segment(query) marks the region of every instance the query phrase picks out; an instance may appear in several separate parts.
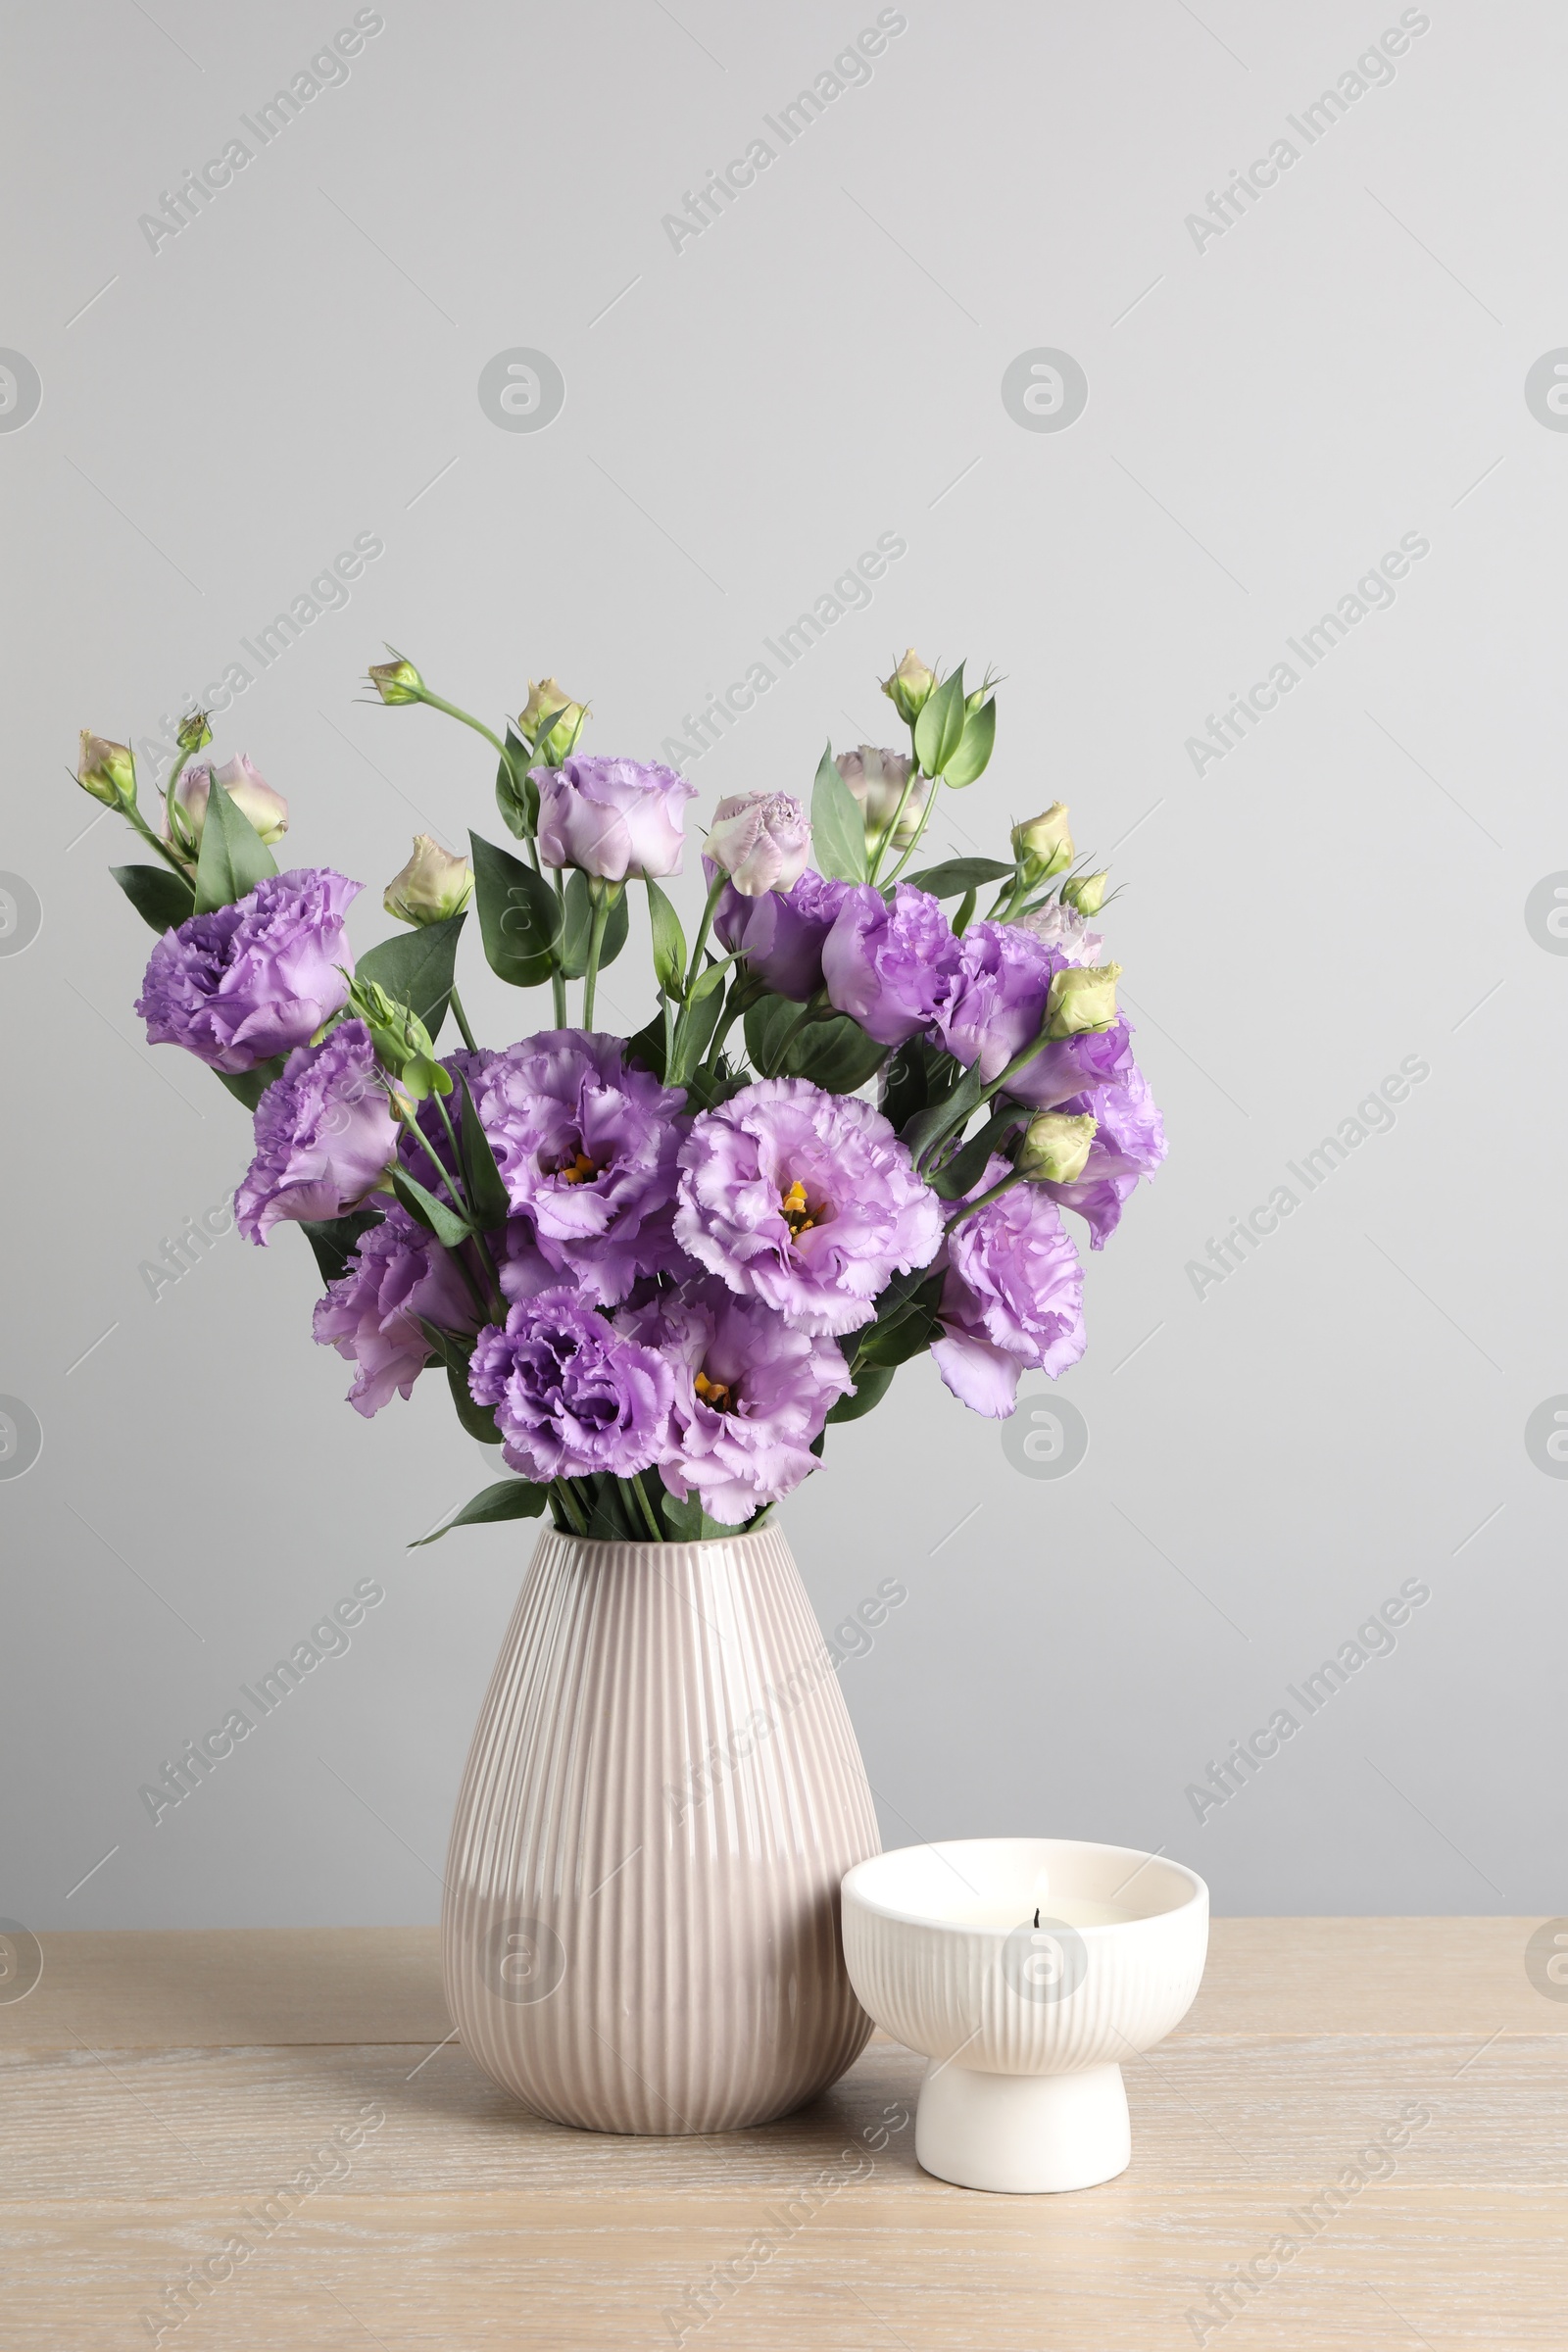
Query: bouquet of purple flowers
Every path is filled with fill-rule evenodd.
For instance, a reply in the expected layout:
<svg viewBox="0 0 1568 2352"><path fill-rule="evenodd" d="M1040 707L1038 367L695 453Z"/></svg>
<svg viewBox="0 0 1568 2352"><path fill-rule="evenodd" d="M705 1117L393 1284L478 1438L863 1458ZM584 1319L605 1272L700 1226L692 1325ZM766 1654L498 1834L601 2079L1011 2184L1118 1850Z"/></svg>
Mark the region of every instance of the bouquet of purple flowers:
<svg viewBox="0 0 1568 2352"><path fill-rule="evenodd" d="M1009 858L959 858L908 871L942 789L966 788L986 769L996 733L993 681L966 693L962 665L941 679L909 653L882 687L910 731L910 750L824 751L810 801L754 792L720 800L703 849L707 896L691 945L661 881L680 872L688 780L671 768L577 752L587 711L546 679L503 738L433 692L403 658L369 669L380 702L447 711L495 745L498 807L519 854L471 835L471 863L421 836L383 903L405 928L355 962L343 919L361 885L330 869L275 865L288 808L243 756L217 768L194 758L212 740L203 712L184 722L155 827L139 805L131 752L84 732L77 781L131 823L159 862L113 869L134 907L158 933L137 1005L151 1040L190 1051L254 1113L256 1155L235 1199L241 1231L261 1245L285 1221L303 1226L326 1282L314 1332L357 1366L348 1400L370 1416L439 1364L462 1424L517 1473L484 1490L449 1525L540 1515L582 1537L684 1542L754 1525L817 1464L827 1425L858 1417L885 1396L899 1365L928 1348L948 1389L983 1416L1009 1415L1025 1368L1058 1376L1084 1352L1083 1271L1061 1210L1081 1216L1098 1250L1166 1145L1096 931L1107 877L1079 870L1062 804L1011 829ZM477 1045L455 984L456 954L471 908L490 967L506 983L552 991L552 1023L496 1052ZM594 1030L596 977L625 946L631 882L646 892L657 1001L652 1019L629 1039ZM449 1010L464 1044L436 1050Z"/></svg>

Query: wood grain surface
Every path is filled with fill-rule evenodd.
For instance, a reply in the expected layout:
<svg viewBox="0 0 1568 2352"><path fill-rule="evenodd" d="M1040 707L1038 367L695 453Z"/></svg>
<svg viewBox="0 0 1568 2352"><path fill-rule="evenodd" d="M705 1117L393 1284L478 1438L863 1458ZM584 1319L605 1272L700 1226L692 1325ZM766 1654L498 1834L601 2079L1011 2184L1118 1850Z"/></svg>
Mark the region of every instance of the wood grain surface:
<svg viewBox="0 0 1568 2352"><path fill-rule="evenodd" d="M1128 2070L1135 2157L1120 2180L1067 2197L1009 2198L960 2191L920 2172L911 2145L920 2060L880 2035L831 2094L774 2127L706 2138L654 2140L577 2134L532 2118L487 2082L448 2033L433 1929L45 1935L43 1978L27 1998L0 2009L6 2130L0 2141L0 2341L79 2352L156 2342L187 2352L336 2352L336 2347L694 2347L715 2352L1166 2352L1200 2341L1236 2352L1568 2345L1568 2008L1534 1989L1523 1961L1534 1920L1217 1920L1205 1987L1183 2029ZM1402 2145L1357 2161L1403 2118Z"/></svg>

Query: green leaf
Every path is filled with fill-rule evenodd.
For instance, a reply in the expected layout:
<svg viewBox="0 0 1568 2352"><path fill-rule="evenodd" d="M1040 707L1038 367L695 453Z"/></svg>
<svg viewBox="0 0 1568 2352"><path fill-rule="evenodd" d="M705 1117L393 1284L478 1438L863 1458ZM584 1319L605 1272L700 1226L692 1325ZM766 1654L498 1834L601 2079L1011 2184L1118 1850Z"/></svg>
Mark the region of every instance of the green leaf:
<svg viewBox="0 0 1568 2352"><path fill-rule="evenodd" d="M529 866L475 834L470 834L476 904L485 953L492 969L504 980L520 988L537 985L549 978L563 934L563 909L551 885Z"/></svg>
<svg viewBox="0 0 1568 2352"><path fill-rule="evenodd" d="M826 1416L828 1425L858 1419L882 1400L892 1383L897 1366L868 1364L857 1371L855 1392L836 1400Z"/></svg>
<svg viewBox="0 0 1568 2352"><path fill-rule="evenodd" d="M193 888L167 866L133 865L110 868L111 873L142 919L159 934L179 926L195 911Z"/></svg>
<svg viewBox="0 0 1568 2352"><path fill-rule="evenodd" d="M901 1129L901 1139L916 1159L934 1139L948 1130L959 1133L978 1104L986 1084L978 1060L962 1076L947 1097L919 1112Z"/></svg>
<svg viewBox="0 0 1568 2352"><path fill-rule="evenodd" d="M704 1510L699 1494L694 1490L684 1502L662 1488L662 1483L649 1480L646 1485L654 1497L657 1510L668 1532L670 1540L688 1543L734 1536L743 1531L731 1524L714 1520Z"/></svg>
<svg viewBox="0 0 1568 2352"><path fill-rule="evenodd" d="M508 1190L475 1108L466 1077L461 1079L462 1107L460 1128L465 1195L478 1226L485 1230L495 1230L505 1225L512 1212Z"/></svg>
<svg viewBox="0 0 1568 2352"><path fill-rule="evenodd" d="M195 878L195 912L206 912L242 900L266 877L277 874L277 866L269 849L223 788L215 779L211 782Z"/></svg>
<svg viewBox="0 0 1568 2352"><path fill-rule="evenodd" d="M812 854L816 869L826 877L863 884L868 873L864 822L860 808L832 759L830 741L817 769L811 799Z"/></svg>
<svg viewBox="0 0 1568 2352"><path fill-rule="evenodd" d="M914 731L914 747L922 771L929 776L940 776L958 748L965 727L963 662L933 693L917 716Z"/></svg>
<svg viewBox="0 0 1568 2352"><path fill-rule="evenodd" d="M543 1514L548 1497L548 1488L519 1478L504 1480L487 1488L475 1496L444 1526L410 1544L408 1548L416 1548L436 1542L453 1529L466 1525L492 1524L513 1519L537 1517Z"/></svg>
<svg viewBox="0 0 1568 2352"><path fill-rule="evenodd" d="M564 926L556 959L564 979L581 979L586 974L591 941L593 909L586 874L574 868L565 881ZM623 890L610 909L601 948L598 969L603 970L620 955L629 934L629 913Z"/></svg>
<svg viewBox="0 0 1568 2352"><path fill-rule="evenodd" d="M650 879L645 882L652 930L654 969L660 985L667 995L678 998L682 990L687 957L687 949L682 927L673 906L656 881Z"/></svg>
<svg viewBox="0 0 1568 2352"><path fill-rule="evenodd" d="M945 861L903 877L904 881L939 899L955 898L990 882L1012 878L1015 869L1012 864L981 858L964 858Z"/></svg>
<svg viewBox="0 0 1568 2352"><path fill-rule="evenodd" d="M374 1212L361 1209L334 1220L301 1220L301 1229L310 1245L324 1282L329 1283L340 1278L347 1269L348 1261L362 1235L380 1221Z"/></svg>
<svg viewBox="0 0 1568 2352"><path fill-rule="evenodd" d="M917 1037L895 1049L884 1069L878 1106L898 1131L916 1113L956 1084L959 1073L957 1064L940 1049Z"/></svg>
<svg viewBox="0 0 1568 2352"><path fill-rule="evenodd" d="M806 1077L828 1091L848 1094L865 1084L886 1059L888 1049L871 1040L850 1016L834 1014L800 1025L802 1007L791 1001L770 994L749 1008L744 1021L748 1052L757 1069L772 1074ZM783 1042L793 1028L796 1033L786 1049Z"/></svg>
<svg viewBox="0 0 1568 2352"><path fill-rule="evenodd" d="M485 1445L499 1445L503 1440L495 1422L494 1409L476 1404L469 1390L466 1365L457 1364L449 1359L446 1364L446 1372L453 1403L461 1424L467 1434Z"/></svg>
<svg viewBox="0 0 1568 2352"><path fill-rule="evenodd" d="M626 1042L626 1058L651 1072L662 1083L665 1075L663 1015L662 1006L649 1023Z"/></svg>
<svg viewBox="0 0 1568 2352"><path fill-rule="evenodd" d="M587 1534L588 1540L645 1542L651 1541L640 1510L624 1491L623 1482L608 1475L598 1475L592 1481L592 1500L588 1518Z"/></svg>
<svg viewBox="0 0 1568 2352"><path fill-rule="evenodd" d="M581 870L573 869L564 879L563 930L557 956L560 970L566 980L579 980L585 975L590 951L593 909L588 890L588 878Z"/></svg>
<svg viewBox="0 0 1568 2352"><path fill-rule="evenodd" d="M433 1041L438 1035L447 1013L453 982L457 945L467 914L465 910L435 923L401 932L371 948L356 964L356 978L374 982L399 1002L409 1006L424 1025Z"/></svg>
<svg viewBox="0 0 1568 2352"><path fill-rule="evenodd" d="M536 830L539 801L538 789L528 772L531 762L529 751L509 720L506 741L506 755L497 765L496 796L499 810L510 831L518 838L526 838Z"/></svg>
<svg viewBox="0 0 1568 2352"><path fill-rule="evenodd" d="M936 1335L940 1324L937 1311L945 1277L939 1274L924 1281L912 1298L862 1332L857 1359L857 1381L862 1368L894 1368L922 1351Z"/></svg>
<svg viewBox="0 0 1568 2352"><path fill-rule="evenodd" d="M281 1054L270 1058L242 1073L215 1073L229 1092L248 1109L254 1111L262 1096L281 1073L287 1056Z"/></svg>
<svg viewBox="0 0 1568 2352"><path fill-rule="evenodd" d="M401 1204L446 1248L456 1249L468 1239L471 1229L466 1219L437 1199L400 1166L394 1166L391 1179L395 1195Z"/></svg>
<svg viewBox="0 0 1568 2352"><path fill-rule="evenodd" d="M988 1158L1000 1149L1005 1133L1011 1126L1025 1123L1030 1113L1009 1102L992 1115L980 1131L941 1167L927 1174L927 1180L939 1197L948 1200L956 1200L973 1189L983 1174Z"/></svg>
<svg viewBox="0 0 1568 2352"><path fill-rule="evenodd" d="M703 1060L719 1019L725 1000L723 990L715 989L694 1000L685 1016L684 1031L680 1038L677 1063L665 1075L665 1083L671 1086L684 1086L686 1079Z"/></svg>
<svg viewBox="0 0 1568 2352"><path fill-rule="evenodd" d="M949 758L944 773L947 784L954 789L966 787L978 778L990 761L994 746L996 727L996 706L994 698L982 705L978 710L966 717L959 743Z"/></svg>

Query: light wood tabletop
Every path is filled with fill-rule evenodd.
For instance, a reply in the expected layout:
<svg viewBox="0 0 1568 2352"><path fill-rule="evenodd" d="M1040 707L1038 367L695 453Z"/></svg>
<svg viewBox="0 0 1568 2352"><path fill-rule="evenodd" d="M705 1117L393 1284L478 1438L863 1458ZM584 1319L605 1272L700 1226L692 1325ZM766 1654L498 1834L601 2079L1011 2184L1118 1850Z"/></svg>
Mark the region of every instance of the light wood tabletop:
<svg viewBox="0 0 1568 2352"><path fill-rule="evenodd" d="M576 2133L534 2119L484 2079L449 2033L433 1929L44 1935L42 1980L0 2013L7 2121L0 2141L1 2335L8 2346L90 2352L156 2342L186 2352L337 2352L686 2345L715 2352L1164 2352L1201 2342L1235 2352L1568 2344L1568 2002L1536 1987L1525 1961L1536 1921L1442 1920L1216 1920L1206 1983L1182 2029L1127 2071L1135 2138L1131 2170L1106 2186L1053 2198L975 2194L928 2178L914 2163L912 2117L921 2062L881 2035L831 2093L779 2125L706 2138L631 2139Z"/></svg>

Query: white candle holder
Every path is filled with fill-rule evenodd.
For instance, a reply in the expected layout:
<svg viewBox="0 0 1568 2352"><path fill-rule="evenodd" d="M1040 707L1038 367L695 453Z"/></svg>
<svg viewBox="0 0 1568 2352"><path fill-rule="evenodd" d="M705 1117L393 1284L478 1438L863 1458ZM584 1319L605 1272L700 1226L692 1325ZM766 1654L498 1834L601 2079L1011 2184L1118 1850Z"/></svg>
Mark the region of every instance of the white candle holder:
<svg viewBox="0 0 1568 2352"><path fill-rule="evenodd" d="M843 1880L843 1938L849 1975L860 2002L880 2028L929 2060L919 2096L914 2152L928 2173L962 2186L1013 2194L1088 2188L1116 2177L1131 2161L1130 2126L1120 2061L1157 2043L1185 2015L1197 1992L1206 1956L1208 1898L1205 1883L1180 1864L1123 1847L1062 1839L956 1840L895 1850L861 1861Z"/></svg>

